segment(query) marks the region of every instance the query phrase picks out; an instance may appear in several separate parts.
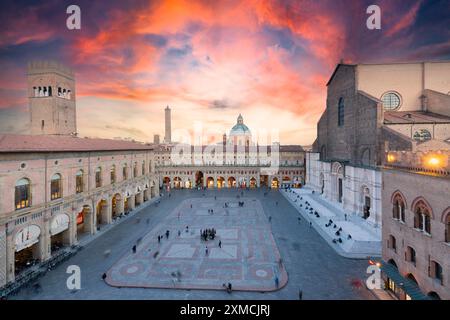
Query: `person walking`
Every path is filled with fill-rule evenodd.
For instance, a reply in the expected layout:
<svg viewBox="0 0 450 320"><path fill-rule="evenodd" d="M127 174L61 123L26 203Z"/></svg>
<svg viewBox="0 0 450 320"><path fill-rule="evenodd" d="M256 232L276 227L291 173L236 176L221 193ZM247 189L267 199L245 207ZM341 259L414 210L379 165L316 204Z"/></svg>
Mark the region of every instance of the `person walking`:
<svg viewBox="0 0 450 320"><path fill-rule="evenodd" d="M136 254L136 249L137 249L135 244L132 248L133 255L135 252Z"/></svg>
<svg viewBox="0 0 450 320"><path fill-rule="evenodd" d="M268 219L269 221L270 224L272 220L272 217L270 215Z"/></svg>
<svg viewBox="0 0 450 320"><path fill-rule="evenodd" d="M205 251L205 255L208 256L209 250L208 251L208 246L206 246Z"/></svg>
<svg viewBox="0 0 450 320"><path fill-rule="evenodd" d="M222 247L222 243L220 239L219 241L219 245L218 243L220 249Z"/></svg>
<svg viewBox="0 0 450 320"><path fill-rule="evenodd" d="M303 293L302 290L299 290L299 300L302 300Z"/></svg>
<svg viewBox="0 0 450 320"><path fill-rule="evenodd" d="M275 276L275 285L277 289L279 286L279 280L278 276Z"/></svg>

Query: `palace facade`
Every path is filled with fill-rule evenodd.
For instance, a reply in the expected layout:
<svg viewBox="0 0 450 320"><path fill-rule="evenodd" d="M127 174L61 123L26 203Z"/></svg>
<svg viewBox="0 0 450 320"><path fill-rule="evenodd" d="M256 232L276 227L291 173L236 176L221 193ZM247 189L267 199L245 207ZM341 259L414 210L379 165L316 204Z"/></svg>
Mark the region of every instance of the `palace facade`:
<svg viewBox="0 0 450 320"><path fill-rule="evenodd" d="M81 239L94 234L104 226L159 195L158 180L155 170L153 147L131 142L101 139L85 139L67 136L0 135L0 287L15 280L15 277L34 265L49 260L66 248L78 244Z"/></svg>

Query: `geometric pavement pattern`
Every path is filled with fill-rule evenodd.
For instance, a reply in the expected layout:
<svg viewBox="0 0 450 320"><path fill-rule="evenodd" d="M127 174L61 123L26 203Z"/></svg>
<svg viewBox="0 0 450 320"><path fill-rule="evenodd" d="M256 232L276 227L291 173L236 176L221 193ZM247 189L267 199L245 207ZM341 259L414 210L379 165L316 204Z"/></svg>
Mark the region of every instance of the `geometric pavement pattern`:
<svg viewBox="0 0 450 320"><path fill-rule="evenodd" d="M270 224L258 199L243 197L222 197L212 198L204 197L185 200L170 213L162 222L141 238L134 254L131 249L115 263L107 273L106 283L115 287L128 287L223 290L223 284L231 283L233 290L264 292L278 290L287 284L288 277L272 234ZM200 230L216 228L216 236L214 240L203 241L200 236ZM238 202L244 201L244 207L239 207ZM163 237L158 243L158 235ZM165 236L169 229L169 238Z"/></svg>

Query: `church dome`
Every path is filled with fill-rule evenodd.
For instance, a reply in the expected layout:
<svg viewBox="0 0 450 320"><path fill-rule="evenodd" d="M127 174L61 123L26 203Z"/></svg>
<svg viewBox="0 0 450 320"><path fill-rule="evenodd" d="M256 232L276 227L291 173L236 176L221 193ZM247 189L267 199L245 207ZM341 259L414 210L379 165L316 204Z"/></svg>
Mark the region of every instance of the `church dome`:
<svg viewBox="0 0 450 320"><path fill-rule="evenodd" d="M241 114L240 114L237 119L237 123L233 126L230 132L230 136L251 135L251 133L249 129L243 122L243 118Z"/></svg>

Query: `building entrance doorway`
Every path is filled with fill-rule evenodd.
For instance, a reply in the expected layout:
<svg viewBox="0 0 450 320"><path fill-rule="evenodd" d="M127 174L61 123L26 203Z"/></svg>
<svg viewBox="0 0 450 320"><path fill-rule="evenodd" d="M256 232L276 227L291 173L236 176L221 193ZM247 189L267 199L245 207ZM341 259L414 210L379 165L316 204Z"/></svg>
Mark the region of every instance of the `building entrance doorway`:
<svg viewBox="0 0 450 320"><path fill-rule="evenodd" d="M198 187L203 187L203 183L204 177L203 172L199 171L198 170L195 174L195 186Z"/></svg>

